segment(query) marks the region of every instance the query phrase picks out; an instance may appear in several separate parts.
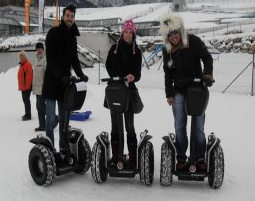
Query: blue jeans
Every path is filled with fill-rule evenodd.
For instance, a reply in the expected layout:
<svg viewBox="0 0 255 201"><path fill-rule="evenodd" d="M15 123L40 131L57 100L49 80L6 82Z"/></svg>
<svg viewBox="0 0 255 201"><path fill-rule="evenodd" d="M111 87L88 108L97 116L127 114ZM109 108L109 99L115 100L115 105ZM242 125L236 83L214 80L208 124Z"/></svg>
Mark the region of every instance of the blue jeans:
<svg viewBox="0 0 255 201"><path fill-rule="evenodd" d="M66 139L64 133L64 111L63 102L50 99L46 99L46 122L45 126L46 132L46 136L48 136L51 140L53 144L54 148L54 122L56 118L55 111L56 105L56 101L58 104L59 124L59 147L61 151L64 150L66 150Z"/></svg>
<svg viewBox="0 0 255 201"><path fill-rule="evenodd" d="M185 98L184 94L178 93L176 93L174 97L173 112L174 117L175 121L176 144L177 154L177 160L180 161L186 161L187 158L186 153L188 147L187 126L187 114L185 108ZM200 161L204 160L205 156L206 146L206 140L204 130L205 116L204 112L201 116L197 116L196 127L196 137L194 151L195 156L194 157L196 161Z"/></svg>

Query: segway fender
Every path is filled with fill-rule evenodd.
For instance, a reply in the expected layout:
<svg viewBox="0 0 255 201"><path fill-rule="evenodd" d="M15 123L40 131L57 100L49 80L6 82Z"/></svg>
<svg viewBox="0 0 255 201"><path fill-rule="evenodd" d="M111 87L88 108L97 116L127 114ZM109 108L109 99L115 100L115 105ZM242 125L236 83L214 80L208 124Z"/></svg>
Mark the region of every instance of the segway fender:
<svg viewBox="0 0 255 201"><path fill-rule="evenodd" d="M162 138L165 142L169 143L169 144L171 148L174 152L176 154L175 139L175 135L173 133L169 133L169 135L167 136L162 137Z"/></svg>
<svg viewBox="0 0 255 201"><path fill-rule="evenodd" d="M29 142L30 142L36 145L39 144L41 144L48 147L52 149L52 152L54 148L53 147L51 140L46 136L42 135L38 135L37 137L30 140Z"/></svg>
<svg viewBox="0 0 255 201"><path fill-rule="evenodd" d="M210 161L211 153L220 143L221 142L220 139L215 136L214 133L211 133L208 137L207 151L206 154L207 168L207 172L209 172Z"/></svg>
<svg viewBox="0 0 255 201"><path fill-rule="evenodd" d="M175 135L173 133L169 133L168 136L165 136L161 138L165 141L165 142L169 144L171 150L173 151L174 155L174 163L175 164L177 160L177 152L175 144ZM176 170L176 166L174 165L175 168L175 172Z"/></svg>
<svg viewBox="0 0 255 201"><path fill-rule="evenodd" d="M166 142L170 144L169 136L166 136L162 137L162 139Z"/></svg>
<svg viewBox="0 0 255 201"><path fill-rule="evenodd" d="M101 144L104 150L105 156L105 166L107 169L108 164L109 152L109 143L110 145L109 141L108 134L107 132L103 132L97 136L96 139L99 144Z"/></svg>
<svg viewBox="0 0 255 201"><path fill-rule="evenodd" d="M150 135L148 135L148 131L146 128L145 131L143 131L140 135L141 140L140 141L138 145L137 146L137 153L140 153L141 149L145 143L151 139L153 137ZM139 155L141 154L137 154L136 160L137 162L136 167L138 171L139 158Z"/></svg>
<svg viewBox="0 0 255 201"><path fill-rule="evenodd" d="M74 145L74 149L75 157L76 161L79 161L78 152L79 154L79 148L78 148L80 140L84 138L84 135L81 129L72 128L69 132L71 133L69 133L70 137L69 139Z"/></svg>
<svg viewBox="0 0 255 201"><path fill-rule="evenodd" d="M78 144L79 142L82 138L83 136L84 138L84 135L81 129L72 128L69 132L70 137L70 141L73 143Z"/></svg>
<svg viewBox="0 0 255 201"><path fill-rule="evenodd" d="M216 146L220 144L221 140L214 135L214 133L211 133L208 137L207 151L208 153L213 150Z"/></svg>
<svg viewBox="0 0 255 201"><path fill-rule="evenodd" d="M153 137L151 135L147 135L143 137L138 145L138 150L148 141Z"/></svg>
<svg viewBox="0 0 255 201"><path fill-rule="evenodd" d="M99 143L104 147L108 147L109 145L108 133L104 132L101 133L101 134L96 137L97 142Z"/></svg>

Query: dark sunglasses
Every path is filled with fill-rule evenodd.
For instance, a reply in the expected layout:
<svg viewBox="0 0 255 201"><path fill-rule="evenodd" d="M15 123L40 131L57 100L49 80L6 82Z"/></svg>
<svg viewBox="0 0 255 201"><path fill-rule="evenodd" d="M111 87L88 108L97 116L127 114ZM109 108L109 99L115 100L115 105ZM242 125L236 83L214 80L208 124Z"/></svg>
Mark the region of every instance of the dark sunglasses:
<svg viewBox="0 0 255 201"><path fill-rule="evenodd" d="M175 30L170 32L169 32L167 36L170 37L171 37L175 35L180 34L180 31L179 30Z"/></svg>

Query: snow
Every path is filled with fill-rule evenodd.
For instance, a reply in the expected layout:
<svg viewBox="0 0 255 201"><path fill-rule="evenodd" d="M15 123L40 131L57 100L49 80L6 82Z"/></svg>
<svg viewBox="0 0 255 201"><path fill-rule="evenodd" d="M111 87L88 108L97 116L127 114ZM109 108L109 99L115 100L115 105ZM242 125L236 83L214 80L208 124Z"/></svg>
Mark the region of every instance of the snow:
<svg viewBox="0 0 255 201"><path fill-rule="evenodd" d="M20 36L10 37L5 40L3 40L0 44L0 49L7 49L13 47L29 46L34 45L39 41L43 41L45 40L45 36L40 34L35 34L33 35L26 35Z"/></svg>
<svg viewBox="0 0 255 201"><path fill-rule="evenodd" d="M214 86L210 88L210 99L206 114L206 137L212 131L220 138L225 156L225 175L223 186L217 190L213 190L208 186L208 182L179 181L174 177L173 185L167 188L161 187L159 183L160 155L160 147L163 142L161 138L169 132L174 132L172 109L166 103L164 88L164 73L159 61L149 69L142 68L142 78L137 84L140 94L145 106L143 112L135 116L135 125L138 138L141 131L146 128L153 137L152 142L154 146L155 158L154 184L150 187L145 187L140 183L138 174L134 179L110 178L103 184L99 185L94 182L91 176L90 169L85 175L71 174L65 175L57 178L50 187L37 186L31 178L28 167L28 155L33 145L27 141L36 136L34 128L38 126L38 121L35 103L35 96L31 96L32 114L32 120L24 122L20 120L24 110L21 94L17 89L17 75L18 67L14 67L5 73L0 73L0 92L1 96L0 113L1 130L0 141L0 201L51 201L66 201L73 200L77 201L92 200L157 200L161 201L170 200L198 200L237 201L242 200L249 201L254 200L255 177L254 144L255 139L254 134L255 126L254 121L255 97L249 95L251 90L251 68L250 66L226 93L220 93L252 60L252 54L232 54L221 54L218 60L214 60L214 75L216 82ZM81 111L92 110L92 116L88 121L82 122L71 121L72 126L82 129L91 147L94 143L97 135L104 131L110 132L110 118L109 111L103 107L105 84L98 84L98 67L83 70L89 77L87 97ZM88 18L84 14L83 19L98 19L103 16L107 17L120 16L114 13L114 8L102 8L100 12L88 11ZM137 11L144 11L143 4L136 7L127 7L123 10L119 9L116 13L123 13L123 17L132 15ZM197 13L198 17L191 13L182 16L192 24L206 16ZM107 77L106 69L101 67L101 77ZM18 41L7 43L21 45L25 39ZM58 142L58 126L55 132L55 141ZM223 14L213 14L207 13L216 18ZM211 25L208 21L204 26ZM225 7L235 7L229 4ZM239 8L245 5L240 3Z"/></svg>
<svg viewBox="0 0 255 201"><path fill-rule="evenodd" d="M159 7L163 7L165 5L163 4L156 3L153 3L149 4L143 4L131 5L119 7L99 8L83 8L77 9L76 16L76 20L90 20L103 19L116 18L120 18L123 20L129 19L131 18L135 18L148 13L151 12L151 9L155 9ZM50 13L53 13L53 16L55 16L56 10L54 7L46 7L45 12L45 16L48 17L50 16ZM62 8L61 8L61 14L62 12Z"/></svg>

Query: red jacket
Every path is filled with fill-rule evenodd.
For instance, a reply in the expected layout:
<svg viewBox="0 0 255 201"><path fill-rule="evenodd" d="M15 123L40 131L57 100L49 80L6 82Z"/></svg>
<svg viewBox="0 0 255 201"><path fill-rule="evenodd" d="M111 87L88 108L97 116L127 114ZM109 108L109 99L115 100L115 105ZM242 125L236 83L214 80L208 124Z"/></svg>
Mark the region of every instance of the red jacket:
<svg viewBox="0 0 255 201"><path fill-rule="evenodd" d="M27 60L20 64L20 65L18 73L18 90L23 91L30 90L31 88L33 76L33 72L31 63Z"/></svg>

